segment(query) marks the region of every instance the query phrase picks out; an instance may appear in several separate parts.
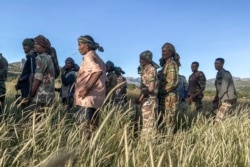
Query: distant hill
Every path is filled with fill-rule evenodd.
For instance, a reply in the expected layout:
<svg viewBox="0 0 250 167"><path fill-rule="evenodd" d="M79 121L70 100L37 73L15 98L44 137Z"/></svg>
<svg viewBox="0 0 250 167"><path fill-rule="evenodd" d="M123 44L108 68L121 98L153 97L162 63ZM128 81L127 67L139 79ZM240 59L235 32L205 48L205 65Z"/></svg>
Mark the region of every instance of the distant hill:
<svg viewBox="0 0 250 167"><path fill-rule="evenodd" d="M137 86L140 86L141 82L141 79L140 78L126 77L127 83L129 84L133 84Z"/></svg>
<svg viewBox="0 0 250 167"><path fill-rule="evenodd" d="M250 78L243 78L237 77L233 77L234 82L237 89L240 90L247 88L249 88L250 90ZM208 79L207 81L206 90L210 91L214 91L215 89L215 85L214 87L215 82L215 78L211 78L213 79ZM128 84L136 84L134 85L139 86L141 81L141 79L140 78L126 77Z"/></svg>
<svg viewBox="0 0 250 167"><path fill-rule="evenodd" d="M233 77L234 82L237 89L238 90L250 90L250 78L247 78ZM23 64L21 61L20 62L16 62L12 63L9 64L9 74L14 75L20 75L22 70ZM137 86L140 86L141 81L140 77L135 78L133 77L126 77L128 85L129 84L133 84ZM207 82L206 90L210 91L214 91L215 89L214 82L215 84L215 78L211 78L213 79L208 79Z"/></svg>
<svg viewBox="0 0 250 167"><path fill-rule="evenodd" d="M241 90L247 88L249 88L250 90L250 78L245 78L233 77L233 78L235 85L236 89ZM215 85L214 87L215 82L215 78L211 79L208 79L207 81L206 90L215 90Z"/></svg>

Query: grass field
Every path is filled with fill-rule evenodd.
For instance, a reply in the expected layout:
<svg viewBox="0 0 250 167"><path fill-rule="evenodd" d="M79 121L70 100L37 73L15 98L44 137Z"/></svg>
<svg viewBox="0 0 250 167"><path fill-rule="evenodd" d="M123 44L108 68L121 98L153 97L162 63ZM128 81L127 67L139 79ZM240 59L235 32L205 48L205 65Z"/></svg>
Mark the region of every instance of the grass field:
<svg viewBox="0 0 250 167"><path fill-rule="evenodd" d="M249 100L245 99L239 100L239 104L234 109L233 115L220 124L213 125L212 118L206 118L201 115L196 116L189 111L180 114L179 129L174 135L169 131L161 134L157 134L150 139L134 137L133 130L133 119L135 111L134 107L132 103L122 106L108 104L101 109L101 123L98 129L94 133L90 140L85 140L82 133L82 127L75 124L73 117L66 116L58 96L52 108L47 108L45 113L41 115L40 121L36 120L36 116L34 113L28 122L22 123L22 113L15 104L15 95L14 84L10 82L8 85L8 92L6 101L6 105L0 126L0 166L3 167L13 166L18 167L41 166L52 167L63 166L70 167L74 166L78 167L94 167L98 166L103 167L109 166L142 167L146 166L161 167L169 166L172 167L185 166L189 167L198 166L214 167L235 166L250 166L250 139ZM204 102L204 111L211 111L211 102L209 97L205 97ZM133 100L138 94L138 90L129 90L129 99Z"/></svg>

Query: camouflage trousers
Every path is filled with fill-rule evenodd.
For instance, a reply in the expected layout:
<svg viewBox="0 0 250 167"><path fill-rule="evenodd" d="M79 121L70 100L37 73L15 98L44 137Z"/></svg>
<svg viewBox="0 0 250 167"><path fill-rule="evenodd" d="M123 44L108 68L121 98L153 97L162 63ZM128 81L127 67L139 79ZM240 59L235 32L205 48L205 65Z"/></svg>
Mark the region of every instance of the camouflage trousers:
<svg viewBox="0 0 250 167"><path fill-rule="evenodd" d="M203 99L199 98L194 101L192 101L190 105L191 111L201 112L201 111L203 107L202 100Z"/></svg>
<svg viewBox="0 0 250 167"><path fill-rule="evenodd" d="M175 93L169 93L169 94L164 97L166 98L162 98L162 96L159 100L159 113L160 115L158 117L158 126L161 126L162 123L166 123L166 124L171 126L175 124L175 117L177 113L178 102L177 97Z"/></svg>
<svg viewBox="0 0 250 167"><path fill-rule="evenodd" d="M156 132L156 125L155 123L156 113L158 109L158 99L155 97L149 97L144 100L141 106L142 118L142 135L148 135L154 133L155 130Z"/></svg>
<svg viewBox="0 0 250 167"><path fill-rule="evenodd" d="M217 123L224 120L228 114L229 115L232 111L232 109L233 103L225 102L223 102L216 111L215 122L217 122Z"/></svg>

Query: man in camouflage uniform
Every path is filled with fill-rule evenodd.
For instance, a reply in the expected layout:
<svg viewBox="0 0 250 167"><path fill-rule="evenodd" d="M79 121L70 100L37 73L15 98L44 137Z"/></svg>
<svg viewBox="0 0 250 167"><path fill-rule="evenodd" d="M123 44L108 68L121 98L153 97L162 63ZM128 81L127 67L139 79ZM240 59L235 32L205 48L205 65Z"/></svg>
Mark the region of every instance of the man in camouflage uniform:
<svg viewBox="0 0 250 167"><path fill-rule="evenodd" d="M175 62L175 58L176 52L174 46L170 43L165 43L162 47L162 61L161 65L163 65L162 70L159 74L160 81L159 86L158 99L159 97L159 116L158 121L159 119L158 125L160 129L161 131L161 129L165 123L171 126L175 125L175 119L177 108L178 102L176 92L176 90L178 82L178 70L179 72L178 65L179 62Z"/></svg>
<svg viewBox="0 0 250 167"><path fill-rule="evenodd" d="M105 84L106 86L106 96L110 93L113 88L117 85L117 76L114 71L115 69L114 63L110 61L107 61L106 64L107 80ZM109 100L110 98L113 101L115 97L115 93L113 92L110 96Z"/></svg>
<svg viewBox="0 0 250 167"><path fill-rule="evenodd" d="M202 104L202 100L204 95L203 94L204 89L205 91L206 83L206 78L203 72L202 71L198 71L199 65L199 63L197 62L193 62L191 65L192 72L194 72L189 76L188 85L189 83L188 90L188 102L190 105L195 104L195 111L201 112L203 106Z"/></svg>
<svg viewBox="0 0 250 167"><path fill-rule="evenodd" d="M26 102L27 103L31 102L32 105L26 109L34 110L32 109L36 108L40 108L46 106L50 106L52 103L54 99L55 95L54 91L55 89L55 81L54 68L52 60L50 55L49 55L51 47L50 41L45 37L41 35L38 35L38 36L34 38L35 42L35 49L38 53L38 55L36 58L36 68L33 81L32 88L29 94L26 99L25 98Z"/></svg>
<svg viewBox="0 0 250 167"><path fill-rule="evenodd" d="M237 98L235 86L233 80L231 73L223 68L225 62L223 58L217 58L215 61L215 69L218 71L216 76L215 85L216 89L216 93L213 103L214 101L214 108L216 112L215 122L219 122L225 119L226 116L231 113L232 107L237 101Z"/></svg>
<svg viewBox="0 0 250 167"><path fill-rule="evenodd" d="M4 107L5 98L6 90L5 82L7 78L8 68L8 62L2 54L0 52L0 106L1 104L0 109L0 115L2 114L2 110Z"/></svg>
<svg viewBox="0 0 250 167"><path fill-rule="evenodd" d="M158 81L157 74L156 65L152 60L152 52L147 50L147 51L142 52L140 55L140 64L143 69L142 68L141 79L141 92L139 96L136 100L136 104L140 105L140 107L142 115L142 135L149 135L155 132L156 128L155 121L155 115L158 107L157 92L157 85Z"/></svg>

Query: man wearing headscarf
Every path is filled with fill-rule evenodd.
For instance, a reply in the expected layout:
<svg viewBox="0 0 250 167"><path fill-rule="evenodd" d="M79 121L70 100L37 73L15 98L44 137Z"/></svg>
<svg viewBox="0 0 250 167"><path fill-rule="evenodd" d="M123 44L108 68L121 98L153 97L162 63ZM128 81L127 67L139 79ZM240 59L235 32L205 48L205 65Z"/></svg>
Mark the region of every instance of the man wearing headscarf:
<svg viewBox="0 0 250 167"><path fill-rule="evenodd" d="M36 67L32 86L31 90L29 94L26 99L26 103L30 103L30 101L32 105L28 109L33 110L33 107L38 108L51 105L54 99L55 95L54 91L55 89L54 67L53 64L51 57L49 55L51 46L50 42L47 38L42 35L39 35L33 39L36 41L34 46L36 51L37 51L38 55L36 58Z"/></svg>
<svg viewBox="0 0 250 167"><path fill-rule="evenodd" d="M178 72L179 70L177 62L175 60L176 53L175 48L171 43L165 43L162 47L162 66L163 64L162 71L159 77L160 79L158 95L159 101L159 117L161 118L158 118L159 122L159 125L160 131L162 127L163 128L164 123L171 127L175 125L176 122L175 119L177 108L178 101L177 100L176 90L178 83ZM162 118L164 122L160 122L162 121Z"/></svg>
<svg viewBox="0 0 250 167"><path fill-rule="evenodd" d="M111 61L107 61L106 64L107 82L106 80L106 97L110 92L117 84L117 77L114 71L115 69L114 63ZM115 97L114 91L110 96L111 101L113 101Z"/></svg>
<svg viewBox="0 0 250 167"><path fill-rule="evenodd" d="M77 74L76 74L79 70L79 66L76 64L75 63L74 59L70 57L68 57L65 61L65 65L61 70L61 79L62 85L61 83L61 88L55 90L60 91L60 97L62 98L62 102L69 113L72 108L74 103L75 84Z"/></svg>
<svg viewBox="0 0 250 167"><path fill-rule="evenodd" d="M25 38L22 43L23 49L26 55L26 60L22 70L22 73L18 80L16 85L15 86L16 90L21 90L21 94L22 98L26 98L30 92L33 78L34 76L36 66L36 62L35 61L37 56L37 52L35 52L34 47L35 42L34 39L30 38Z"/></svg>
<svg viewBox="0 0 250 167"><path fill-rule="evenodd" d="M6 87L5 82L7 78L8 68L8 62L6 58L1 54L3 53L0 53L0 115L2 114L2 110L4 107L6 92Z"/></svg>
<svg viewBox="0 0 250 167"><path fill-rule="evenodd" d="M97 128L99 120L99 109L103 104L105 97L106 90L105 88L106 74L105 76L106 66L102 59L98 56L95 50L103 51L103 48L97 43L94 40L90 35L86 35L78 37L78 49L84 59L83 60L78 73L75 90L75 105L80 109L77 113L77 122L83 125L84 135L86 139L90 139L93 130Z"/></svg>
<svg viewBox="0 0 250 167"><path fill-rule="evenodd" d="M155 116L158 106L157 94L158 90L157 66L156 65L152 60L153 55L151 51L147 50L140 54L140 65L143 69L141 73L141 92L139 96L136 100L136 104L140 105L140 109L142 114L142 136L146 136L150 137L152 134L156 132Z"/></svg>

